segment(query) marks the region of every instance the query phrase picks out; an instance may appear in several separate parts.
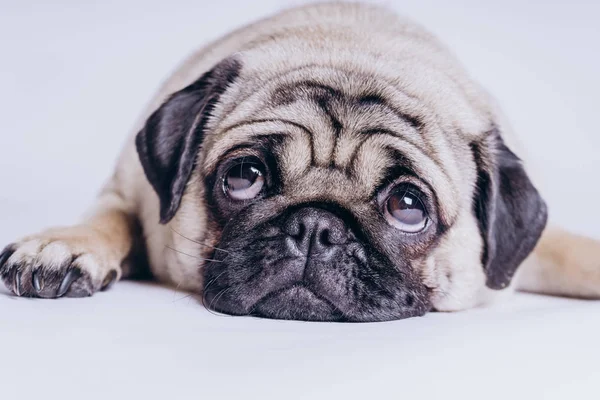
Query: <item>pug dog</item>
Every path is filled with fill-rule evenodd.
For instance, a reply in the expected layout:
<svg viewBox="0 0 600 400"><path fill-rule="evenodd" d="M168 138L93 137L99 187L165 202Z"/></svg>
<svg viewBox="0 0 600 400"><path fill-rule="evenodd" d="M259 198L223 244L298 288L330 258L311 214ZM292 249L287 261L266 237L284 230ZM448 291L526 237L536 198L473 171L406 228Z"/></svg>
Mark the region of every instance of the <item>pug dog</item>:
<svg viewBox="0 0 600 400"><path fill-rule="evenodd" d="M122 279L150 274L156 279L187 291L201 293L206 307L227 314L316 321L384 321L420 316L430 311L458 311L486 304L513 288L542 293L589 298L600 298L600 243L547 225L547 207L534 183L530 168L517 156L518 142L491 97L470 79L454 56L426 30L383 7L351 3L324 3L292 9L237 30L194 53L162 86L127 142L114 171L88 215L78 225L47 230L6 246L0 257L0 276L15 296L49 298L89 296Z"/></svg>

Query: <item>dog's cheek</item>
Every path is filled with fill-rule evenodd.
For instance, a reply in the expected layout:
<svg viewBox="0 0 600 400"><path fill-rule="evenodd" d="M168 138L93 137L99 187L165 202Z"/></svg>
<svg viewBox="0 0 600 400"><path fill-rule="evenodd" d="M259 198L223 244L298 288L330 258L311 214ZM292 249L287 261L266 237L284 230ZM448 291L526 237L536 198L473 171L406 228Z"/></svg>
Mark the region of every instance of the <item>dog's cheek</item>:
<svg viewBox="0 0 600 400"><path fill-rule="evenodd" d="M160 237L164 243L155 243L156 251L161 253L162 259L155 264L159 280L170 282L181 289L199 292L203 285L203 275L201 271L205 263L204 259L210 259L214 257L214 247L216 243L218 230L212 229L211 222L203 197L202 187L197 184L197 180L192 177L177 213L167 225L156 225L153 231L145 232L148 241L153 241ZM158 235L156 231L163 231Z"/></svg>
<svg viewBox="0 0 600 400"><path fill-rule="evenodd" d="M476 221L468 212L459 217L455 223L444 236L436 248L431 254L426 263L426 269L423 273L425 283L431 290L431 299L434 309L438 311L456 311L470 308L483 304L489 296L485 283L486 279L481 264L481 252L483 244Z"/></svg>

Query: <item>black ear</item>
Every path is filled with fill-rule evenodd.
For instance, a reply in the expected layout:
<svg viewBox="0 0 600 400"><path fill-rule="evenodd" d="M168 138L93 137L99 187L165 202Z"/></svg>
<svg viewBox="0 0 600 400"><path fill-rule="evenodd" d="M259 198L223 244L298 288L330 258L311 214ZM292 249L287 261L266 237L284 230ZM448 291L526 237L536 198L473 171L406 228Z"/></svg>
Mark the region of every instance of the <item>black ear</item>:
<svg viewBox="0 0 600 400"><path fill-rule="evenodd" d="M472 143L471 147L478 167L478 178L473 207L484 242L482 261L487 277L487 286L493 289L501 289L507 287L519 265L532 251L544 230L547 220L547 206L533 185L523 167L520 159L505 145L497 131L492 131L482 143Z"/></svg>
<svg viewBox="0 0 600 400"><path fill-rule="evenodd" d="M147 120L144 128L137 134L136 141L137 151L146 176L158 195L160 202L160 222L164 224L171 220L179 207L186 186L195 165L197 154L205 133L206 124L220 96L237 77L242 66L238 60L230 58L221 62L193 83L170 96Z"/></svg>

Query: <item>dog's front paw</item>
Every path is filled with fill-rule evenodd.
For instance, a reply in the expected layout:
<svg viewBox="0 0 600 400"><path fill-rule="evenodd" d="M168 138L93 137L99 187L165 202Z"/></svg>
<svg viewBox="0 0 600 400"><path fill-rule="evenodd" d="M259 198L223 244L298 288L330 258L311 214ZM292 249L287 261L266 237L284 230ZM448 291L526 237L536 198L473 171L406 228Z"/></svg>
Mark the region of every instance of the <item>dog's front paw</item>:
<svg viewBox="0 0 600 400"><path fill-rule="evenodd" d="M120 277L120 269L119 262L113 259L111 249L100 234L86 227L75 227L52 230L39 235L35 235L8 246L0 253L0 277L8 288L17 296L48 298L56 298L64 296L75 297L89 296L99 290L104 290Z"/></svg>

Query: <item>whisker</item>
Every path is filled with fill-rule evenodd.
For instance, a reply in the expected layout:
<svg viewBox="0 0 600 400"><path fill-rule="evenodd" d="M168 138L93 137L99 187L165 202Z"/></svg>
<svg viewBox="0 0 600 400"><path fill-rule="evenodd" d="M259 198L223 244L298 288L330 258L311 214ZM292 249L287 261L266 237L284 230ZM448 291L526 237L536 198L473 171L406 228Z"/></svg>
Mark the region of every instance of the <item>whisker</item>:
<svg viewBox="0 0 600 400"><path fill-rule="evenodd" d="M227 291L231 289L231 287L230 287L223 290L214 297L209 306L210 309L212 309L212 305L216 303L214 302L218 302L218 301Z"/></svg>
<svg viewBox="0 0 600 400"><path fill-rule="evenodd" d="M173 300L173 302L181 301L182 300L187 298L191 298L194 294L190 294L192 293L188 294L179 298Z"/></svg>
<svg viewBox="0 0 600 400"><path fill-rule="evenodd" d="M167 245L164 246L178 253L194 258L199 260L215 262L220 263L224 261L209 258L205 258L194 256L176 249Z"/></svg>
<svg viewBox="0 0 600 400"><path fill-rule="evenodd" d="M197 244L204 246L220 251L227 253L229 253L228 251L211 245L197 241L186 236L180 233L171 227L170 228L171 230L178 235L185 239Z"/></svg>
<svg viewBox="0 0 600 400"><path fill-rule="evenodd" d="M181 281L180 279L173 291L173 296L175 297L177 295L179 287L180 287L182 283L182 279Z"/></svg>
<svg viewBox="0 0 600 400"><path fill-rule="evenodd" d="M217 298L221 297L224 293L228 291L232 287L224 289L216 295L210 305L207 306L206 302L206 298L205 295L206 291L203 292L202 299L202 303L206 310L210 313L216 316L223 316L223 314L217 313L212 310L212 306Z"/></svg>
<svg viewBox="0 0 600 400"><path fill-rule="evenodd" d="M202 292L202 295L201 300L203 305L210 313L214 315L219 315L216 313L214 313L206 303L206 296L207 290L212 284L216 282L217 279L227 272L227 270L224 270L214 278L209 281L204 288ZM211 304L212 306L212 301Z"/></svg>
<svg viewBox="0 0 600 400"><path fill-rule="evenodd" d="M211 310L210 309L206 303L206 301L205 292L203 292L201 299L202 304L207 311L212 314L217 316L219 315Z"/></svg>
<svg viewBox="0 0 600 400"><path fill-rule="evenodd" d="M204 288L204 292L205 291L219 278L228 271L226 270L224 270L214 278L209 281Z"/></svg>

